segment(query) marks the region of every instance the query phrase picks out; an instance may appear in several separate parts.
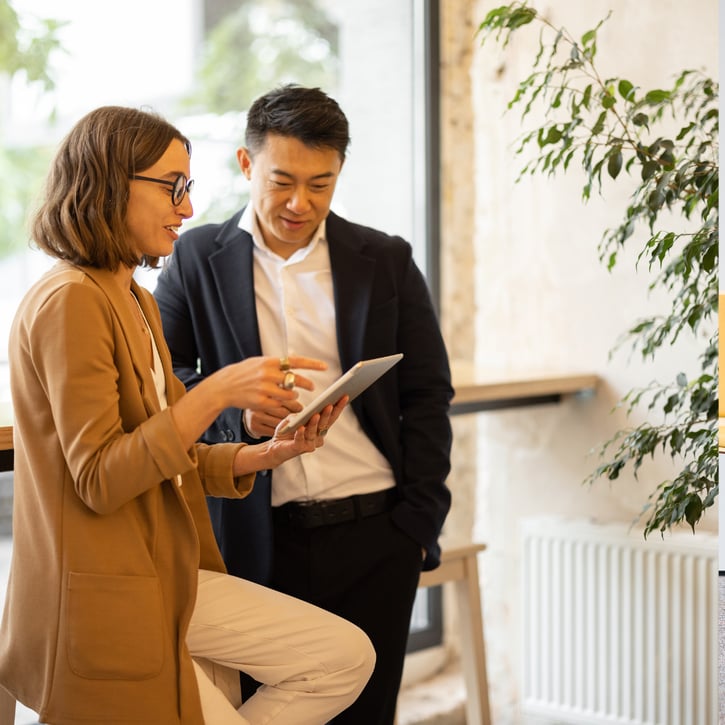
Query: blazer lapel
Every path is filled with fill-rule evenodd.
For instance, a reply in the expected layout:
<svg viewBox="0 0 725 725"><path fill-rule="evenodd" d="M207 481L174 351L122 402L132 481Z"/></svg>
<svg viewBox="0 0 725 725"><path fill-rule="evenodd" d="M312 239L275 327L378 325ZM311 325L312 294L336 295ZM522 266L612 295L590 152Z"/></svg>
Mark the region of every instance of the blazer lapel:
<svg viewBox="0 0 725 725"><path fill-rule="evenodd" d="M217 238L219 249L209 256L209 262L221 302L222 310L240 352L242 358L260 354L261 350L255 301L253 271L253 241L249 234L238 227L239 213L223 226Z"/></svg>
<svg viewBox="0 0 725 725"><path fill-rule="evenodd" d="M140 383L141 394L147 411L151 414L160 410L160 404L156 392L150 365L145 365L143 361L149 360L148 342L130 305L131 300L126 300L126 294L120 287L110 272L106 270L84 267L84 272L97 283L100 288L104 291L119 320L129 347L134 368ZM143 309L143 297L136 282L132 280L132 289ZM154 317L148 311L143 311L149 321ZM154 332L155 338L159 340L158 333Z"/></svg>
<svg viewBox="0 0 725 725"><path fill-rule="evenodd" d="M335 298L337 334L341 366L344 371L362 359L366 326L370 301L371 286L375 270L375 261L362 252L363 243L351 227L340 218L331 213L327 218L326 231L328 240Z"/></svg>

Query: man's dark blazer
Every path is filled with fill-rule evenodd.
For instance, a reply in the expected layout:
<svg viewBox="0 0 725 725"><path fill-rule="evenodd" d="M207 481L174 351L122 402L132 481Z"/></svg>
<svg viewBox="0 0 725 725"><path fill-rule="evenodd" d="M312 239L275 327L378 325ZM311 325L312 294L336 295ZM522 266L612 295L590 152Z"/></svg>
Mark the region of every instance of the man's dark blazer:
<svg viewBox="0 0 725 725"><path fill-rule="evenodd" d="M394 523L428 551L422 568L431 569L439 565L440 551L437 539L450 506L450 493L445 481L450 469L451 428L448 413L453 392L447 355L425 280L412 258L412 248L405 240L347 221L330 212L326 224L335 299L339 356L343 372L359 360L403 352L403 360L351 404L363 430L391 464L401 499L392 513ZM253 280L253 243L251 235L237 227L242 210L222 224L203 225L182 234L155 290L176 375L190 388L221 367L261 353ZM269 581L271 562L271 536L270 471L258 474L253 493L244 500L209 499L214 529L230 573L265 584ZM243 428L240 409L226 409L205 433L204 442L250 440Z"/></svg>

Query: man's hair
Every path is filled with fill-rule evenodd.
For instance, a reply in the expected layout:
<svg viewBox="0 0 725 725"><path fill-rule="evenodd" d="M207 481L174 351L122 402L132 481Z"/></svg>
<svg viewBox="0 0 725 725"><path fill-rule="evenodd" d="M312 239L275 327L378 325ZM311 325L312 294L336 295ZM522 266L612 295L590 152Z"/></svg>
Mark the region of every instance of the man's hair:
<svg viewBox="0 0 725 725"><path fill-rule="evenodd" d="M117 106L105 106L88 113L71 130L62 142L52 162L46 181L44 200L32 219L30 226L31 237L40 248L50 255L77 264L116 271L120 265L133 266L142 263L155 268L159 258L140 258L129 240L126 223L130 177L149 168L164 154L173 139L180 140L191 154L191 143L172 125L155 113Z"/></svg>
<svg viewBox="0 0 725 725"><path fill-rule="evenodd" d="M313 149L331 148L337 151L343 161L350 141L348 120L336 101L317 88L308 88L290 84L273 90L256 99L247 113L245 143L252 156L264 146L268 134L275 134L294 138Z"/></svg>

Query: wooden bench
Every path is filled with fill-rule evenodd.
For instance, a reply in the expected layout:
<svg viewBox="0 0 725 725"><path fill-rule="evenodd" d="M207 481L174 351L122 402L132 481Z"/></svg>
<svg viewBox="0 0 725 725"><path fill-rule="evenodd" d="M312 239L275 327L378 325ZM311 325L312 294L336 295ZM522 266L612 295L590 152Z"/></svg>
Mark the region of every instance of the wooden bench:
<svg viewBox="0 0 725 725"><path fill-rule="evenodd" d="M483 544L472 544L442 551L441 564L436 570L423 572L418 587L430 587L452 582L454 587L458 618L457 623L460 630L462 669L466 691L466 722L470 725L491 725L482 612L477 560L477 555L487 547Z"/></svg>

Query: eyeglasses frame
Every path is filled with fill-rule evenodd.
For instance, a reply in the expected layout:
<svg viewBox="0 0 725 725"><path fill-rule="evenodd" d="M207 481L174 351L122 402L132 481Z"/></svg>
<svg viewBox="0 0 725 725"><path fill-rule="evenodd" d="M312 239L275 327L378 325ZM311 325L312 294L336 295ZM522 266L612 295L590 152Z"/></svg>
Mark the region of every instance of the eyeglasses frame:
<svg viewBox="0 0 725 725"><path fill-rule="evenodd" d="M172 204L175 206L179 206L183 201L185 196L192 191L194 184L194 179L189 179L183 174L178 175L173 182L167 180L133 174L129 178L132 180L139 180L153 182L171 187L171 192ZM180 178L186 180L183 187L183 192L177 202L174 199L174 193L177 187L178 181Z"/></svg>

